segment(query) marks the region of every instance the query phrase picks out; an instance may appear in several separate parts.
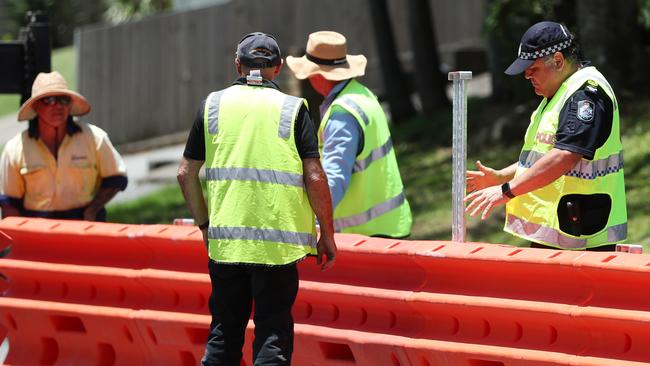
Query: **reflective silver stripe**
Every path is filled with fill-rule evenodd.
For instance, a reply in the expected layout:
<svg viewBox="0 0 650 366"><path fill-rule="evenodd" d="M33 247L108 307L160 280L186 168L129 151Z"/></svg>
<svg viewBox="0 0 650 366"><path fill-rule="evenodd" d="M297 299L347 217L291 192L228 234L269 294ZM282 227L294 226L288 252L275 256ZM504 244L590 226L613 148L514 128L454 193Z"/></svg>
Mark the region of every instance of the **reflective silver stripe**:
<svg viewBox="0 0 650 366"><path fill-rule="evenodd" d="M204 108L208 108L208 115L207 113L208 121L208 132L211 134L218 134L218 119L220 100L222 95L224 91L222 89L221 91L213 92L209 95L207 101L208 105L204 106Z"/></svg>
<svg viewBox="0 0 650 366"><path fill-rule="evenodd" d="M377 205L366 211L359 214L334 220L334 226L336 231L339 231L344 228L358 226L368 222L402 205L406 199L403 191L396 196L384 202Z"/></svg>
<svg viewBox="0 0 650 366"><path fill-rule="evenodd" d="M608 228L608 241L611 242L615 242L623 240L627 238L627 223L622 223L624 224L615 225Z"/></svg>
<svg viewBox="0 0 650 366"><path fill-rule="evenodd" d="M603 159L590 161L583 159L579 162L568 172L565 175L578 178L591 180L610 174L615 173L624 168L623 155L622 151ZM530 168L533 164L544 156L542 153L534 151L522 151L519 160L519 166L526 168Z"/></svg>
<svg viewBox="0 0 650 366"><path fill-rule="evenodd" d="M287 95L285 99L281 110L280 121L279 127L278 136L287 140L290 136L292 123L296 115L297 111L303 99Z"/></svg>
<svg viewBox="0 0 650 366"><path fill-rule="evenodd" d="M511 214L507 214L507 226L510 230L535 242L554 244L560 247L574 249L587 247L587 239L574 238L566 235L555 229L538 224L529 222ZM627 237L627 223L611 226L607 230L607 238L608 242L615 242L623 240Z"/></svg>
<svg viewBox="0 0 650 366"><path fill-rule="evenodd" d="M391 150L393 146L392 141L389 137L389 139L386 143L379 147L374 149L370 152L369 156L362 160L356 161L353 168L353 173L359 172L367 169L370 164L375 161L387 155Z"/></svg>
<svg viewBox="0 0 650 366"><path fill-rule="evenodd" d="M270 229L246 227L208 227L208 239L236 240L257 240L273 242L284 244L294 244L312 247L316 247L316 237L309 233L303 233Z"/></svg>
<svg viewBox="0 0 650 366"><path fill-rule="evenodd" d="M269 170L250 168L206 168L206 176L207 180L235 180L254 181L303 187L304 183L302 174L298 174Z"/></svg>
<svg viewBox="0 0 650 366"><path fill-rule="evenodd" d="M366 126L369 124L369 120L367 116L363 110L353 99L346 95L345 95L340 98L336 99L336 102L343 104L351 108L358 113L364 122Z"/></svg>

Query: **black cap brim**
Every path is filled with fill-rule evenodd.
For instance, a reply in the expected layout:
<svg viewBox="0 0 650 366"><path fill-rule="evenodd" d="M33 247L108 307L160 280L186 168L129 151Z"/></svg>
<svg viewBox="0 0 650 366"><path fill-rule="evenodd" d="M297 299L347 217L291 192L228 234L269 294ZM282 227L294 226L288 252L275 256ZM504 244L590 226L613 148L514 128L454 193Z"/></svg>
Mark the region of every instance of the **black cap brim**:
<svg viewBox="0 0 650 366"><path fill-rule="evenodd" d="M526 60L519 58L517 58L504 72L505 74L513 76L516 75L520 74L526 70L529 66L533 64L535 60Z"/></svg>

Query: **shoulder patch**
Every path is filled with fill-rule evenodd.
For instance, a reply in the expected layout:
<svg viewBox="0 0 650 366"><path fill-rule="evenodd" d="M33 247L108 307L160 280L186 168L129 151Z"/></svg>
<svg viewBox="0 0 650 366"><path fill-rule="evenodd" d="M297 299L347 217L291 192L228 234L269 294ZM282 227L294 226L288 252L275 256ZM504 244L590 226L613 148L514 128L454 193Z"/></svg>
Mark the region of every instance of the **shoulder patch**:
<svg viewBox="0 0 650 366"><path fill-rule="evenodd" d="M577 118L585 122L590 122L593 120L594 114L594 103L588 100L582 100L577 103Z"/></svg>

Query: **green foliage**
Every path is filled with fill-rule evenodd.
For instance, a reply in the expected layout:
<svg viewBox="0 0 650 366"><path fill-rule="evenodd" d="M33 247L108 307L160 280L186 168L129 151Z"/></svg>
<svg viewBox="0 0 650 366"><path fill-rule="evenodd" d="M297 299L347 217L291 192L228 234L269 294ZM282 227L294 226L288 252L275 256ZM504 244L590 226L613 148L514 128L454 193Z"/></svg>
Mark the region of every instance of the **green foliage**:
<svg viewBox="0 0 650 366"><path fill-rule="evenodd" d="M7 12L11 20L11 32L15 36L12 38L17 38L19 28L26 25L25 18L26 13L30 10L34 11L39 10L44 11L48 16L51 27L51 34L52 44L54 48L65 46L72 44L73 38L73 32L75 27L96 22L101 20L101 16L105 9L104 3L100 1L72 0L8 0L6 6Z"/></svg>
<svg viewBox="0 0 650 366"><path fill-rule="evenodd" d="M639 12L639 22L645 29L650 30L650 0L638 0Z"/></svg>
<svg viewBox="0 0 650 366"><path fill-rule="evenodd" d="M165 10L171 9L173 4L172 0L107 0L108 8L104 14L104 18L111 23L116 24L132 20L136 20Z"/></svg>
<svg viewBox="0 0 650 366"><path fill-rule="evenodd" d="M555 10L562 0L494 0L489 3L487 16L485 22L485 28L488 33L492 33L501 38L512 38L513 32L518 38L530 25L543 20L556 19L556 14Z"/></svg>
<svg viewBox="0 0 650 366"><path fill-rule="evenodd" d="M116 222L138 224L172 224L174 218L192 218L186 207L181 191L177 185L170 185L142 198L130 202L110 204L107 208L109 222Z"/></svg>

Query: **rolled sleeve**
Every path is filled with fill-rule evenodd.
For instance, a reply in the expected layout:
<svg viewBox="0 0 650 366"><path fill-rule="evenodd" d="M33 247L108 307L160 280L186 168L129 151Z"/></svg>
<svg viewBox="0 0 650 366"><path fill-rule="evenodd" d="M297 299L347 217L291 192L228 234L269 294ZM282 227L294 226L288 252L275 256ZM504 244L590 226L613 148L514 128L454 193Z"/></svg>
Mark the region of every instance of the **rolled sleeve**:
<svg viewBox="0 0 650 366"><path fill-rule="evenodd" d="M349 113L336 111L329 118L323 132L323 152L322 163L327 176L333 203L333 207L336 207L343 197L349 185L362 134L361 128L355 118Z"/></svg>
<svg viewBox="0 0 650 366"><path fill-rule="evenodd" d="M122 191L125 190L128 184L128 178L125 176L119 175L115 175L117 176L112 176L103 178L101 182L101 187L104 188L117 188Z"/></svg>
<svg viewBox="0 0 650 366"><path fill-rule="evenodd" d="M126 166L122 157L112 144L107 134L102 130L96 127L94 128L100 132L93 131L95 136L97 160L97 167L99 175L102 180L102 188L107 184L113 187L113 184L122 189L126 188L126 184L128 181L126 178Z"/></svg>
<svg viewBox="0 0 650 366"><path fill-rule="evenodd" d="M20 171L20 157L22 154L22 147L21 140L19 135L8 142L5 147L0 157L0 203L14 205L19 202L22 202L25 192L25 183Z"/></svg>

